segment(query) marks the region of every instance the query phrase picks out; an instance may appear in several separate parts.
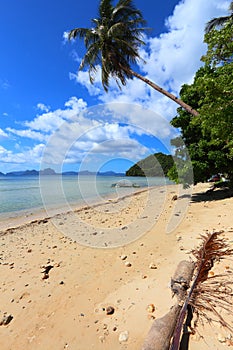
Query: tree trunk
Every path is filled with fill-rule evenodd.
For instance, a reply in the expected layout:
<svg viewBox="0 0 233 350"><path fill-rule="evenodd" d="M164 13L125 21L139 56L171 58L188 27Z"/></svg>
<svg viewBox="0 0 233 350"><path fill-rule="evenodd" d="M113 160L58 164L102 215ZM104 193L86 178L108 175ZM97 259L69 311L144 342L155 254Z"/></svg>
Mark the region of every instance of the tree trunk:
<svg viewBox="0 0 233 350"><path fill-rule="evenodd" d="M134 76L138 78L150 86L157 91L161 93L167 97L171 99L178 104L188 112L192 114L194 116L198 116L199 114L197 111L190 106L174 95L165 90L153 82L139 74L134 71L130 69L127 71Z"/></svg>
<svg viewBox="0 0 233 350"><path fill-rule="evenodd" d="M172 279L171 280L171 290L176 296L178 300L177 302L164 317L159 318L154 321L141 349L144 350L169 350L172 335L177 324L177 320L181 310L182 306L182 302L185 298L187 294L187 290L193 275L195 264L191 261L186 261L184 260L179 263Z"/></svg>

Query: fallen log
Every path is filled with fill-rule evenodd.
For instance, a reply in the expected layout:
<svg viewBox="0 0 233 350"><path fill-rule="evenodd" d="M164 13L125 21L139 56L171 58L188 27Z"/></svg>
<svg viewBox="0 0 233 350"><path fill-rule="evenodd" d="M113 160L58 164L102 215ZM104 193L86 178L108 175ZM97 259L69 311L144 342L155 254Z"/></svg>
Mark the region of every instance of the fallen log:
<svg viewBox="0 0 233 350"><path fill-rule="evenodd" d="M171 289L173 293L177 298L177 303L171 308L169 312L162 317L155 320L152 325L150 330L145 340L143 345L142 350L168 350L170 346L171 338L173 334L177 321L178 316L181 310L182 304L182 300L185 298L187 290L188 289L193 275L194 269L194 263L191 261L186 261L184 260L179 263L175 272L171 280Z"/></svg>

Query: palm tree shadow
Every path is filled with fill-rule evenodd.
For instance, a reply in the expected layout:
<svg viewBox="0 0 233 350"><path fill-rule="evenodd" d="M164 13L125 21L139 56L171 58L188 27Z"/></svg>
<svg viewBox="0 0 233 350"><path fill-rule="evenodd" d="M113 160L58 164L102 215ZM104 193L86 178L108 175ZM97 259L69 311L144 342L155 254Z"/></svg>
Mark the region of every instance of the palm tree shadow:
<svg viewBox="0 0 233 350"><path fill-rule="evenodd" d="M233 189L231 188L226 187L224 188L218 189L214 191L209 191L197 193L193 194L191 198L191 202L196 202L211 201L215 201L222 200L224 199L233 197Z"/></svg>

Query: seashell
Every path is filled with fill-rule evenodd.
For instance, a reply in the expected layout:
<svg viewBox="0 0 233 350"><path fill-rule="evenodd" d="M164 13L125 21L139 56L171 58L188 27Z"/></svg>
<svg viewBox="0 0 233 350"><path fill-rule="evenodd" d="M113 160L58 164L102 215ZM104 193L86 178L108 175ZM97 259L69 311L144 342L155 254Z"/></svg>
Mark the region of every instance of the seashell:
<svg viewBox="0 0 233 350"><path fill-rule="evenodd" d="M147 310L149 313L153 313L155 311L155 307L154 304L150 304L147 306Z"/></svg>
<svg viewBox="0 0 233 350"><path fill-rule="evenodd" d="M109 305L106 309L106 314L108 315L112 315L115 311L114 307L110 306Z"/></svg>
<svg viewBox="0 0 233 350"><path fill-rule="evenodd" d="M126 262L125 263L126 268L127 267L131 267L133 265L128 261Z"/></svg>
<svg viewBox="0 0 233 350"><path fill-rule="evenodd" d="M224 337L220 332L218 335L218 341L221 343L225 343L226 341L225 335Z"/></svg>
<svg viewBox="0 0 233 350"><path fill-rule="evenodd" d="M150 263L149 268L152 269L157 269L157 267L154 263Z"/></svg>
<svg viewBox="0 0 233 350"><path fill-rule="evenodd" d="M119 336L119 342L121 343L122 342L126 342L128 340L129 336L129 332L128 331L124 331L120 333Z"/></svg>

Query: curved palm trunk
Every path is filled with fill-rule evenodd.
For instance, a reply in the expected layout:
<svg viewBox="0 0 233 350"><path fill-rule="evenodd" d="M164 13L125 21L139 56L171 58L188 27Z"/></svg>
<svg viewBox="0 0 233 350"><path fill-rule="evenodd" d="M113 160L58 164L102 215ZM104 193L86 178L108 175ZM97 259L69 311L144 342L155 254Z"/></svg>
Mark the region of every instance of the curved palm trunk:
<svg viewBox="0 0 233 350"><path fill-rule="evenodd" d="M174 95L165 90L153 82L139 74L134 71L130 69L127 71L132 75L138 78L144 82L149 85L154 89L159 92L163 94L167 97L171 99L178 104L188 112L192 114L194 116L198 116L199 114L197 111L190 106Z"/></svg>

